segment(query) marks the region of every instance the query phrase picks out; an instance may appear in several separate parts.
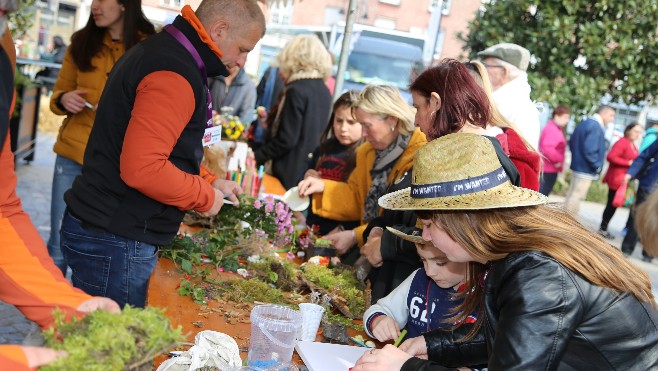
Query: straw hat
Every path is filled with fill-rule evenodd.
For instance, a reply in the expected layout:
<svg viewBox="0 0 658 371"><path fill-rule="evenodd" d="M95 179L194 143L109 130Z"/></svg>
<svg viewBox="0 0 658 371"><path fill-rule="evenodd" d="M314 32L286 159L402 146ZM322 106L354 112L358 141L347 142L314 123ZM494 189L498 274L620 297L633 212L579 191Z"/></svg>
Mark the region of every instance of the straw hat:
<svg viewBox="0 0 658 371"><path fill-rule="evenodd" d="M490 139L480 135L467 133L448 134L432 141L418 150L414 157L411 187L384 195L379 200L379 204L382 208L397 210L471 210L505 208L545 204L548 198L537 192L512 185L500 162Z"/></svg>
<svg viewBox="0 0 658 371"><path fill-rule="evenodd" d="M410 233L412 234L407 234L397 229L389 227L386 227L387 230L397 236L403 239L411 242L417 244L424 244L431 243L431 241L427 241L422 238L422 230L416 228Z"/></svg>

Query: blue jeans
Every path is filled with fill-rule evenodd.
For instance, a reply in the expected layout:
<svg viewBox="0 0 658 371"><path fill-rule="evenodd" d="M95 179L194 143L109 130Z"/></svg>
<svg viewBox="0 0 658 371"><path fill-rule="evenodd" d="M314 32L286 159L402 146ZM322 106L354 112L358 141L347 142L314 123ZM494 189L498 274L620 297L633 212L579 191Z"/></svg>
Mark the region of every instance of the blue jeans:
<svg viewBox="0 0 658 371"><path fill-rule="evenodd" d="M73 182L76 176L81 174L82 165L57 154L55 162L52 187L50 222L51 227L50 236L47 245L48 251L56 266L66 275L67 264L62 253L60 245L60 230L66 205L63 198L66 191L71 188Z"/></svg>
<svg viewBox="0 0 658 371"><path fill-rule="evenodd" d="M155 267L158 250L157 246L125 238L105 231L82 227L82 222L67 210L63 219L61 233L62 252L72 271L71 279L74 286L93 296L103 296L113 299L123 308L125 304L141 308L145 306L149 279Z"/></svg>

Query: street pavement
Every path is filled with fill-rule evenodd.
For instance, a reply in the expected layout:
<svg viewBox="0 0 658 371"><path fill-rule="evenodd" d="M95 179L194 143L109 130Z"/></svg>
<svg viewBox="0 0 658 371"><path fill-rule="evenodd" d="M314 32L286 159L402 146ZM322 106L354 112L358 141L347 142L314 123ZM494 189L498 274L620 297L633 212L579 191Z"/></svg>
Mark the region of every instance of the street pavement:
<svg viewBox="0 0 658 371"><path fill-rule="evenodd" d="M16 170L18 178L17 193L22 199L24 210L28 213L44 241L48 240L50 232L50 210L51 188L55 155L52 150L56 137L54 133L39 132L37 136L37 144L34 160L28 164L22 160L18 160ZM35 326L24 319L22 315L11 306L0 303L0 343L8 343L19 344L24 341L31 344L39 342L38 336L34 336ZM593 231L597 231L602 213L605 205L589 202L582 202L578 220ZM639 243L630 260L649 274L651 278L654 296L658 297L658 258L651 263L641 262L641 247ZM628 209L619 208L609 224L609 232L617 237L610 243L619 248L623 239L622 232L628 216ZM564 198L551 195L549 202L563 202Z"/></svg>

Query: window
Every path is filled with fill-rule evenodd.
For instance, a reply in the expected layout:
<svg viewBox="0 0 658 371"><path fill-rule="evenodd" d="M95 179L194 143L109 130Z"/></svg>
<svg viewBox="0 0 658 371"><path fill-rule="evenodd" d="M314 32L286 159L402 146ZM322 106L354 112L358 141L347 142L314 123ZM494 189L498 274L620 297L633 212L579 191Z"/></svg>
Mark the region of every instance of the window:
<svg viewBox="0 0 658 371"><path fill-rule="evenodd" d="M452 0L430 0L428 10L432 11L433 8L439 5L439 2L442 2L442 14L445 15L449 15L451 6Z"/></svg>
<svg viewBox="0 0 658 371"><path fill-rule="evenodd" d="M395 20L388 18L381 17L377 17L374 22L374 26L379 28L388 29L394 30L396 28L396 24Z"/></svg>
<svg viewBox="0 0 658 371"><path fill-rule="evenodd" d="M401 4L401 0L379 0L380 3L383 3L393 5L399 5Z"/></svg>
<svg viewBox="0 0 658 371"><path fill-rule="evenodd" d="M327 7L325 8L324 17L324 25L331 25L340 23L340 22L345 20L344 10L341 8L331 7Z"/></svg>
<svg viewBox="0 0 658 371"><path fill-rule="evenodd" d="M282 4L278 2L272 4L270 16L270 23L277 24L286 25L291 23L292 11L292 2L286 2L286 4Z"/></svg>

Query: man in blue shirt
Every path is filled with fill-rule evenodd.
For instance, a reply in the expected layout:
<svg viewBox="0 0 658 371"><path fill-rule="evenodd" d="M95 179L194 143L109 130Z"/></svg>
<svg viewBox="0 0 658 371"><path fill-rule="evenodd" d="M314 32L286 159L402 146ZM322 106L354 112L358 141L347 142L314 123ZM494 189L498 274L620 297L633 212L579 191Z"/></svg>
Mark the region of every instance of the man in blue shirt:
<svg viewBox="0 0 658 371"><path fill-rule="evenodd" d="M615 110L611 107L607 105L601 105L598 110L597 113L582 121L574 130L569 141L569 147L572 155L570 168L572 171L571 179L565 202L565 206L566 210L576 217L580 208L580 204L585 198L592 181L598 179L600 173L604 162L606 150L605 133L605 128L615 119Z"/></svg>

